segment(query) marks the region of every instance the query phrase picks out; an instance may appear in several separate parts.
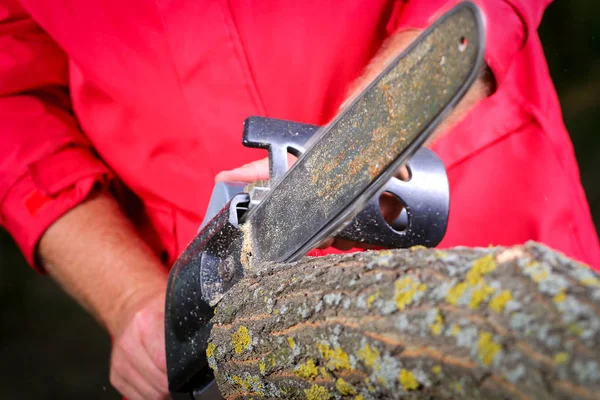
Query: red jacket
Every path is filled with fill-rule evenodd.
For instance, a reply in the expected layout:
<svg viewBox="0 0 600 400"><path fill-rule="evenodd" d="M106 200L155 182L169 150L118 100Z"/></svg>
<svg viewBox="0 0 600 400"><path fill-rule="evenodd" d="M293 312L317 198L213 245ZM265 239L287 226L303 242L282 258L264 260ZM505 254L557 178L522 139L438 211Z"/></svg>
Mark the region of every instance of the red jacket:
<svg viewBox="0 0 600 400"><path fill-rule="evenodd" d="M0 221L16 241L31 264L37 239L52 222L86 197L94 185L118 179L136 195L121 198L145 239L171 262L193 236L203 217L216 173L264 156L263 152L241 146L242 121L251 114L322 124L331 118L346 95L349 84L359 75L386 37L399 30L426 27L449 1L365 0L322 1L176 0L155 2L103 0L70 1L0 0ZM479 0L487 16L488 31L486 59L499 85L495 94L480 103L467 118L433 146L448 168L451 188L451 213L447 235L441 246L512 245L533 238L578 259L600 267L600 248L579 178L577 166L536 32L547 0Z"/></svg>

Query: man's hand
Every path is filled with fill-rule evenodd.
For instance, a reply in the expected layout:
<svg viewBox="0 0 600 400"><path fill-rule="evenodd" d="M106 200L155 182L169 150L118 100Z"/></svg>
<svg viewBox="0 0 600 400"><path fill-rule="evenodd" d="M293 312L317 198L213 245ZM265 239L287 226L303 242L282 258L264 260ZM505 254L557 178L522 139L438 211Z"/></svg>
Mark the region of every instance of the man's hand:
<svg viewBox="0 0 600 400"><path fill-rule="evenodd" d="M105 327L113 339L110 379L112 385L130 400L147 399L163 399L168 395L166 371L164 329L164 307L167 279L167 270L148 246L139 236L114 199L107 194L100 193L74 208L50 226L41 239L38 249L38 258L49 274Z"/></svg>
<svg viewBox="0 0 600 400"><path fill-rule="evenodd" d="M140 307L126 324L122 333L114 339L111 360L110 382L116 389L130 400L145 399L164 399L168 393L167 384L164 324L164 303L165 299L163 294L141 305Z"/></svg>

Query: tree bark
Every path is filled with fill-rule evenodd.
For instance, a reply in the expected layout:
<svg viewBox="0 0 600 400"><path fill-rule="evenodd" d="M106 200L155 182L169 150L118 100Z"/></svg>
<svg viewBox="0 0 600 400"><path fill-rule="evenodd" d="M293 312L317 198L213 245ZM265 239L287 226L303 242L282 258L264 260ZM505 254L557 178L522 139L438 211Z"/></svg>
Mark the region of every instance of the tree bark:
<svg viewBox="0 0 600 400"><path fill-rule="evenodd" d="M259 265L246 272L247 276L225 296L217 307L207 355L222 394L229 399L249 398L354 399L403 398L451 399L462 398L499 399L600 399L600 276L589 267L566 258L539 244L528 243L519 247L439 250L419 248L403 250L369 252L304 259L296 263Z"/></svg>

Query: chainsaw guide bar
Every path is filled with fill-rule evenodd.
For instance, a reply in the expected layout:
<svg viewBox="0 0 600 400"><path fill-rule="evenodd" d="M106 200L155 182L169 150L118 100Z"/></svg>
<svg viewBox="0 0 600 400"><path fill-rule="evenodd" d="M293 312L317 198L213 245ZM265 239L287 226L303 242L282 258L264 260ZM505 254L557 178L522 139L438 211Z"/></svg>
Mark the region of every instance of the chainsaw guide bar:
<svg viewBox="0 0 600 400"><path fill-rule="evenodd" d="M367 200L393 176L395 172L425 141L444 118L448 115L476 78L483 61L483 25L480 15L471 3L463 3L442 17L399 56L331 123L313 136L306 152L276 184L257 208L250 210L246 220L252 231L252 255L255 261L293 261L299 259L358 212Z"/></svg>

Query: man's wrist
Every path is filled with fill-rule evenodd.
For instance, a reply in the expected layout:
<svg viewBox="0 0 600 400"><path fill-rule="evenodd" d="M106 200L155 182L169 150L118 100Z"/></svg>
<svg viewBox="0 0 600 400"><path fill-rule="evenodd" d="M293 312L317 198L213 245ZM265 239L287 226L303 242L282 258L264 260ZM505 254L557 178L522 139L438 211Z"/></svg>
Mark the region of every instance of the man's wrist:
<svg viewBox="0 0 600 400"><path fill-rule="evenodd" d="M116 201L108 193L97 193L70 211L54 223L41 238L38 248L39 258L48 272L64 289L105 326L112 336L118 335L136 312L153 298L163 295L166 289L167 272L153 252L138 235L130 222L121 211Z"/></svg>
<svg viewBox="0 0 600 400"><path fill-rule="evenodd" d="M110 313L106 317L105 325L111 336L118 337L124 330L139 312L150 306L155 307L157 302L159 307L164 308L165 297L166 293L167 279L160 279L152 284L146 284L143 288L137 287L125 294L115 302L115 306Z"/></svg>

